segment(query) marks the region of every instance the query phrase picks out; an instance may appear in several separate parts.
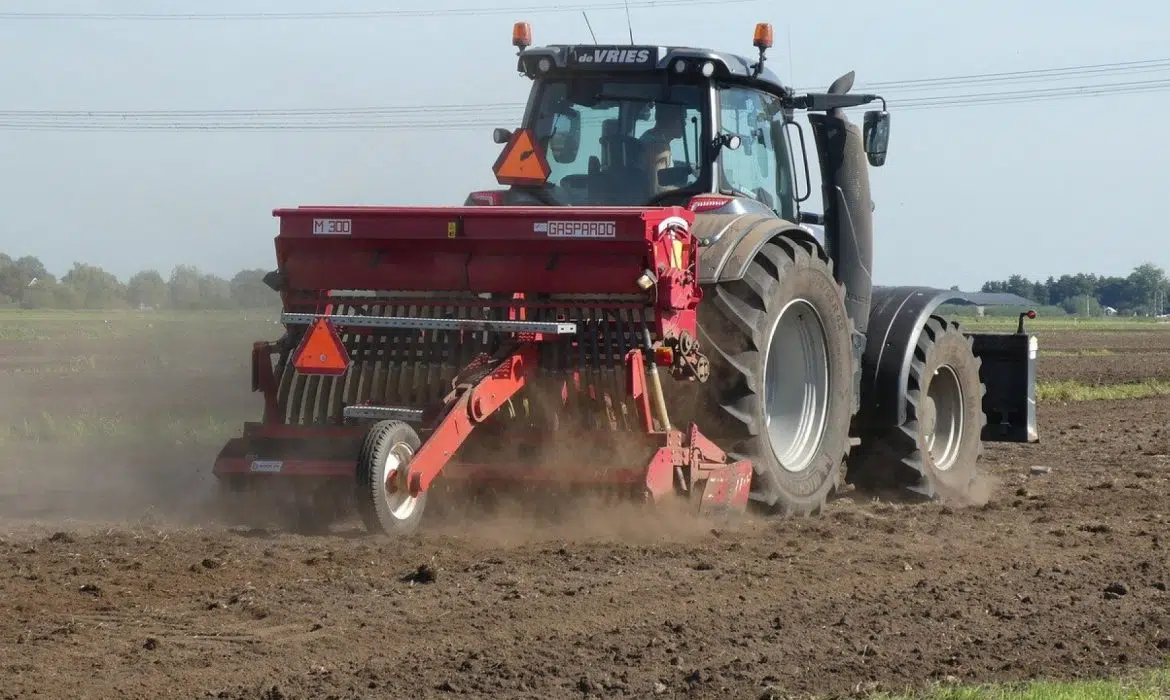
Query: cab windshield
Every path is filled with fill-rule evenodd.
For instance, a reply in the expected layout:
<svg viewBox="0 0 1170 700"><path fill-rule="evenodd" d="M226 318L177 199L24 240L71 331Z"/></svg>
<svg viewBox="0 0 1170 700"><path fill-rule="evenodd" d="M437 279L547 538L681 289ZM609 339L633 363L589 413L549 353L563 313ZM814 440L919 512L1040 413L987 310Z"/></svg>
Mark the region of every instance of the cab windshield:
<svg viewBox="0 0 1170 700"><path fill-rule="evenodd" d="M679 84L669 85L660 78L605 79L582 77L547 81L542 85L534 116L534 131L539 145L545 149L551 172L543 192L558 204L577 206L644 206L660 203L671 193L696 187L707 174L698 148L703 130L702 110L704 90L696 85Z"/></svg>

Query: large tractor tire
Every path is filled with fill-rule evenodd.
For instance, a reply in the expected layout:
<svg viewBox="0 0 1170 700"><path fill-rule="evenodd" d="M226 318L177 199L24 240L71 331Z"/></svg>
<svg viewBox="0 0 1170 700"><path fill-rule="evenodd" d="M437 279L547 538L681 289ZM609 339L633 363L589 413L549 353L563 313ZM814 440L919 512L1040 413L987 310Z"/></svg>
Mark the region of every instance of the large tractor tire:
<svg viewBox="0 0 1170 700"><path fill-rule="evenodd" d="M981 361L972 351L972 340L961 332L958 323L933 315L924 324L915 347L906 389L906 419L904 424L881 434L865 436L850 465L850 480L863 487L906 489L925 498L968 500L978 477L978 462L982 452L981 431L987 420L981 405L985 389L980 378Z"/></svg>
<svg viewBox="0 0 1170 700"><path fill-rule="evenodd" d="M742 280L722 282L708 287L699 310L699 339L712 361L710 384L718 410L724 418L716 432L721 446L735 456L750 459L753 465L752 502L770 514L816 515L840 484L841 466L850 449L849 429L855 406L853 381L860 365L851 348L853 326L845 306L845 288L834 279L832 264L814 243L781 235L765 244L752 260Z"/></svg>

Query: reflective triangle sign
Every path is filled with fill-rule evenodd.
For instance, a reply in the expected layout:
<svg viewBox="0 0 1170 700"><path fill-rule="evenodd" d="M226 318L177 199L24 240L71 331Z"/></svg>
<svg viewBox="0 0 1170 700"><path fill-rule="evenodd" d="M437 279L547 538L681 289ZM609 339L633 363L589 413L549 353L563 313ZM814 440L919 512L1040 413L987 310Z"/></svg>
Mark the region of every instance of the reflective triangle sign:
<svg viewBox="0 0 1170 700"><path fill-rule="evenodd" d="M340 338L332 324L326 318L318 318L303 338L294 356L293 363L295 369L303 374L311 374L337 376L345 373L349 365L348 354Z"/></svg>
<svg viewBox="0 0 1170 700"><path fill-rule="evenodd" d="M529 129L519 129L513 135L493 166L497 181L502 185L537 185L546 181L551 171L545 155L537 146L534 138Z"/></svg>

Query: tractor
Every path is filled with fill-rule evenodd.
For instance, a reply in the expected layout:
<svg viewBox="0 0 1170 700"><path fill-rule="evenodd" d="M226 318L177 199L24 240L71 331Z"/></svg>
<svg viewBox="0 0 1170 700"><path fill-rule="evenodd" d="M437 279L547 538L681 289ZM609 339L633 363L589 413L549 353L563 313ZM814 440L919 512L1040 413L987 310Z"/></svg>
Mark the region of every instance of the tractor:
<svg viewBox="0 0 1170 700"><path fill-rule="evenodd" d="M701 513L755 511L769 515L815 515L847 481L864 488L896 488L923 498L964 499L976 481L983 442L1037 442L1035 406L1036 339L1024 329L1025 311L1014 333L968 333L939 309L970 302L963 293L918 286L879 287L872 284L873 214L868 168L885 164L891 117L880 95L852 93L853 72L834 81L824 93L799 94L765 67L773 27L755 26L755 59L708 49L646 45L532 45L531 25L520 21L512 28L518 72L533 85L518 129L495 128L492 139L503 148L493 168L500 189L471 192L461 207L304 206L277 210L276 266L265 282L281 295L284 336L252 347L252 389L264 395L264 415L221 449L213 471L227 493L284 494L302 523L354 508L371 532L397 534L419 527L430 493L442 484L602 487L651 503L682 499ZM802 111L818 155L822 213L805 210L812 188ZM857 127L845 112L879 101Z"/></svg>

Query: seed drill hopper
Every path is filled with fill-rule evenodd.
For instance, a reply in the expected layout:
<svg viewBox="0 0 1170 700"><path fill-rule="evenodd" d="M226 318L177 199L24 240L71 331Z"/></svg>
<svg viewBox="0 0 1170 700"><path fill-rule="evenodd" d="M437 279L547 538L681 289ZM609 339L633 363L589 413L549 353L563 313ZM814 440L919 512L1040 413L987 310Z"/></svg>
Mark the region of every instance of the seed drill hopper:
<svg viewBox="0 0 1170 700"><path fill-rule="evenodd" d="M867 166L884 164L890 118L879 95L851 93L852 73L836 80L825 93L797 94L764 66L772 26L756 25L756 60L707 49L653 46L532 45L529 24L517 23L518 71L534 83L519 130L495 129L494 140L504 146L493 170L502 189L471 193L462 207L310 206L278 210L277 267L265 281L282 296L284 337L252 348L252 388L264 396L264 416L223 448L213 470L228 491L291 495L297 513L324 514L352 504L372 531L401 532L418 526L429 494L440 484L605 486L651 502L682 498L702 513L753 506L770 513L815 514L847 478L863 486L895 486L929 497L964 497L973 482L983 441L1035 442L1035 338L1025 332L1023 313L1016 333L966 333L939 312L943 305L971 303L963 293L920 287L881 287L872 285L872 213ZM822 215L802 208L812 191L804 135L807 127L818 152ZM859 130L844 111L879 101L884 108L867 112Z"/></svg>

